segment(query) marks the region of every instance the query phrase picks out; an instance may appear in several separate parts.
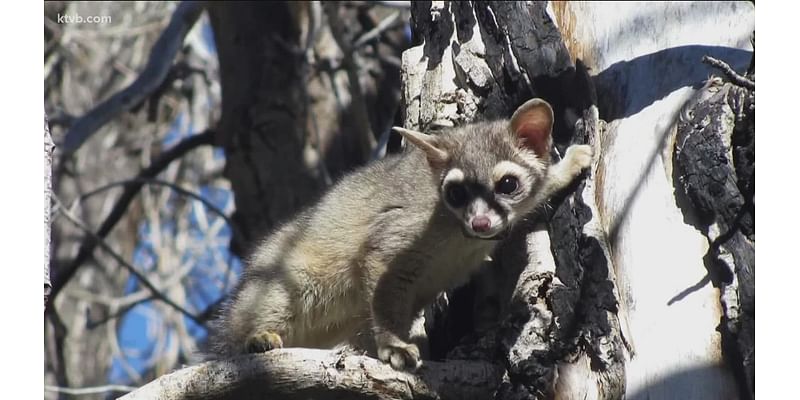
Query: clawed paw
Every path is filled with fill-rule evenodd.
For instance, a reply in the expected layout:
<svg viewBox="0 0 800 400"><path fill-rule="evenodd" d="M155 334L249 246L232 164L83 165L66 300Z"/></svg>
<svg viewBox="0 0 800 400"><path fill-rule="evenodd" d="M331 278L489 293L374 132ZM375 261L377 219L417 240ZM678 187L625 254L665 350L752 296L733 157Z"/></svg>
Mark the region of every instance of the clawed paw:
<svg viewBox="0 0 800 400"><path fill-rule="evenodd" d="M413 371L421 366L420 352L417 346L413 344L407 344L403 345L391 345L380 347L378 350L379 359L385 362L390 363L393 368L397 370L404 370L409 369Z"/></svg>
<svg viewBox="0 0 800 400"><path fill-rule="evenodd" d="M245 351L248 353L259 353L268 351L274 349L283 347L282 339L279 334L267 331L249 337L245 344Z"/></svg>
<svg viewBox="0 0 800 400"><path fill-rule="evenodd" d="M572 171L575 175L579 174L582 170L591 166L593 155L592 147L588 145L573 145L568 148L564 157L564 160L572 167Z"/></svg>

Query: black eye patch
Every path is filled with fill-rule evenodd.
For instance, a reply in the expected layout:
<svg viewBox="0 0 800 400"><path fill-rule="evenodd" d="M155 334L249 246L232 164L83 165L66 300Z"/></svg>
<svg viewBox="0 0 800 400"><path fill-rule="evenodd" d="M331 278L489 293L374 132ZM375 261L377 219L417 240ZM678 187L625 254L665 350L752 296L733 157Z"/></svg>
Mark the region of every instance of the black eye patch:
<svg viewBox="0 0 800 400"><path fill-rule="evenodd" d="M466 205L468 200L468 193L465 187L462 183L450 183L445 186L445 199L449 205L455 208L460 208Z"/></svg>

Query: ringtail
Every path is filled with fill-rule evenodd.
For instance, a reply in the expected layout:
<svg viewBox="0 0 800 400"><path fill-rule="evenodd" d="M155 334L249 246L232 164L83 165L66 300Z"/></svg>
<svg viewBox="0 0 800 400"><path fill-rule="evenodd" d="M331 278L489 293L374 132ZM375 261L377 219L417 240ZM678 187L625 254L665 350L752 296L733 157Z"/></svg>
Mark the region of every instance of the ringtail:
<svg viewBox="0 0 800 400"><path fill-rule="evenodd" d="M545 100L531 99L517 109L509 120L480 122L430 135L394 127L410 145L404 152L374 162L343 177L318 202L275 231L254 248L237 287L212 327L209 342L213 358L285 347L329 348L345 342L358 346L397 369L415 369L421 365L420 350L409 338L412 322L439 293L464 284L499 243L498 237L554 194L571 183L591 163L592 151L588 145L570 145L561 161L551 166L550 156L553 110Z"/></svg>

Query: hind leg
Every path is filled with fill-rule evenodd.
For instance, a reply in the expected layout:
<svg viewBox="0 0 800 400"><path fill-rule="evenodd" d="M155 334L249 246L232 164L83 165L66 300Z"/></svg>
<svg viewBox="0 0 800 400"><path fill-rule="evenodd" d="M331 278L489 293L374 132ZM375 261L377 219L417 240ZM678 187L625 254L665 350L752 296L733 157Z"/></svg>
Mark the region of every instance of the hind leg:
<svg viewBox="0 0 800 400"><path fill-rule="evenodd" d="M280 279L266 281L248 281L238 294L232 306L228 326L229 336L236 343L231 343L231 347L235 349L237 353L254 353L268 351L291 343L291 339L294 334L291 324L293 318L292 301L287 289L282 285Z"/></svg>

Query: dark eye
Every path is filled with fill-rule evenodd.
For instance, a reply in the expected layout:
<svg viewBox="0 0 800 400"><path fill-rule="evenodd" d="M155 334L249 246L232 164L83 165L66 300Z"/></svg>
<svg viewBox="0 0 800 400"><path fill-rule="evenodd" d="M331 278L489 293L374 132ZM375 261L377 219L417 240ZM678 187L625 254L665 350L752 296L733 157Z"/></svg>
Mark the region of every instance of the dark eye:
<svg viewBox="0 0 800 400"><path fill-rule="evenodd" d="M467 202L467 192L463 185L457 184L451 184L446 187L445 192L447 202L454 208L459 208L464 206Z"/></svg>
<svg viewBox="0 0 800 400"><path fill-rule="evenodd" d="M510 194L514 192L518 187L518 179L515 177L510 175L506 175L497 182L495 188L495 192L502 194Z"/></svg>

